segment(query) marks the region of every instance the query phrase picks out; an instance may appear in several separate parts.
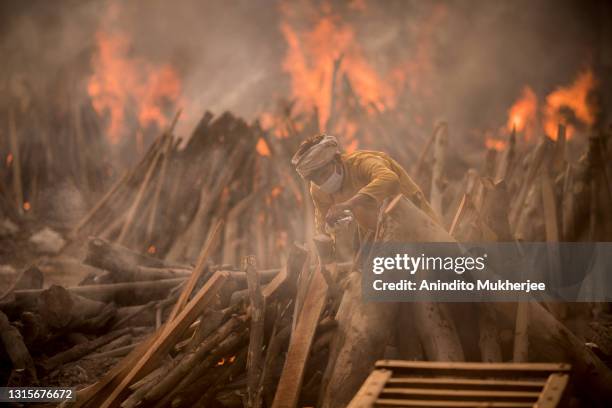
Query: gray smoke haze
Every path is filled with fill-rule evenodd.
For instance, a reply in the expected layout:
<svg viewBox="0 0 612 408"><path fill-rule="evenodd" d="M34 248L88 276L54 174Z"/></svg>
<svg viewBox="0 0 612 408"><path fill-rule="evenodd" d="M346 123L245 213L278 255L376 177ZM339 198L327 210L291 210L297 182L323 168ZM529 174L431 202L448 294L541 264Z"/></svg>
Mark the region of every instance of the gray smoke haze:
<svg viewBox="0 0 612 408"><path fill-rule="evenodd" d="M419 89L427 92L406 92L403 97L425 114L424 129L431 129L436 119L445 118L459 134L474 128L499 127L505 123L507 110L525 85L530 85L541 99L557 86L571 83L579 70L601 60L609 40L601 37L603 26L612 20L602 17L602 11L610 12L604 1L587 2L546 0L534 1L406 1L393 0L384 2L286 1L282 6L305 12L294 17L305 30L313 24L313 11L326 7L354 29L366 59L378 70L385 72L400 61L418 61ZM280 29L282 15L280 2L270 0L262 1L135 0L121 3L120 13L111 25L131 38L131 53L154 64L170 64L178 70L183 81L183 91L193 113L188 119L192 123L198 120L199 112L231 110L249 119L273 105L277 97L290 96L290 79L281 67L287 46ZM42 95L66 86L65 78L70 78L78 89L91 73L92 56L95 51L95 33L104 23L110 1L39 1L3 1L0 7L0 54L2 58L0 89L4 95L16 93L15 78L25 74ZM431 18L442 8L441 17ZM365 2L365 11L357 7Z"/></svg>

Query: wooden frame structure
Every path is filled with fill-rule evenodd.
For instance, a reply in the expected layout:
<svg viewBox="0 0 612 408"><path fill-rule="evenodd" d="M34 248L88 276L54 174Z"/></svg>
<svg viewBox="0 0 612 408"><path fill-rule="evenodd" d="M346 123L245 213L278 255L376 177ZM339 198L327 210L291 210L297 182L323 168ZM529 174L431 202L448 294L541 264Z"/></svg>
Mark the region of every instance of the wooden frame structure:
<svg viewBox="0 0 612 408"><path fill-rule="evenodd" d="M535 363L481 363L381 360L376 363L375 369L366 380L350 404L348 408L399 407L459 407L550 408L561 407L564 392L568 382L571 365L567 364Z"/></svg>

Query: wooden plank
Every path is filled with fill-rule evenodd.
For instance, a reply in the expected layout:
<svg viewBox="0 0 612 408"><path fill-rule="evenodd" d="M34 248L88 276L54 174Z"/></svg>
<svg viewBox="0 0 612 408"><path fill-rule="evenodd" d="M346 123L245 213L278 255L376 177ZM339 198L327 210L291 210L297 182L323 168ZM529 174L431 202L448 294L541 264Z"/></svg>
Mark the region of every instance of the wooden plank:
<svg viewBox="0 0 612 408"><path fill-rule="evenodd" d="M302 383L306 364L319 319L324 307L328 288L319 266L315 271L301 312L299 317L299 321L291 338L285 362L272 406L272 408L294 408L297 404Z"/></svg>
<svg viewBox="0 0 612 408"><path fill-rule="evenodd" d="M161 332L151 344L142 357L133 367L130 371L101 406L101 408L115 407L119 405L121 396L131 383L138 380L155 368L158 359L167 353L193 321L200 315L205 308L214 298L214 296L222 286L228 277L228 273L216 272L179 314L175 319L170 320L162 327Z"/></svg>
<svg viewBox="0 0 612 408"><path fill-rule="evenodd" d="M262 406L262 390L260 386L260 382L263 362L262 352L264 337L264 327L266 304L261 289L255 265L255 260L253 256L249 256L243 261L246 265L247 280L250 304L251 325L249 335L249 342L247 356L247 404L249 407L258 408Z"/></svg>
<svg viewBox="0 0 612 408"><path fill-rule="evenodd" d="M460 388L464 387L491 388L497 387L504 388L528 389L532 388L541 390L547 382L544 380L508 380L486 379L451 378L405 378L392 378L387 381L387 387L418 385L422 387L428 386L435 387L455 387Z"/></svg>
<svg viewBox="0 0 612 408"><path fill-rule="evenodd" d="M534 403L537 400L540 394L539 392L525 391L509 391L487 390L461 390L439 389L415 388L384 388L381 393L381 396L385 395L388 396L393 395L397 397L402 396L418 396L435 397L438 399L477 399L489 401L494 400L528 400L533 399Z"/></svg>
<svg viewBox="0 0 612 408"><path fill-rule="evenodd" d="M348 406L348 408L367 408L372 407L385 385L390 379L392 373L390 370L383 369L379 370L374 370L366 380L362 386Z"/></svg>
<svg viewBox="0 0 612 408"><path fill-rule="evenodd" d="M394 370L396 376L402 373L395 370L401 369L414 370L410 373L415 375L417 371L431 372L432 374L439 375L436 371L469 371L475 374L487 375L496 374L505 374L509 376L514 376L518 373L526 373L532 375L549 375L550 373L559 372L569 373L572 365L563 363L487 363L465 362L433 362L413 361L391 360L381 360L376 363L376 368L385 368Z"/></svg>
<svg viewBox="0 0 612 408"><path fill-rule="evenodd" d="M569 380L569 376L565 374L551 374L546 383L534 408L554 408L558 406L561 401L564 392Z"/></svg>
<svg viewBox="0 0 612 408"><path fill-rule="evenodd" d="M188 281L180 295L178 300L169 316L168 321L173 320L182 310L195 286L205 270L207 260L219 237L223 226L223 221L221 220L216 223L201 252L195 267Z"/></svg>
<svg viewBox="0 0 612 408"><path fill-rule="evenodd" d="M469 407L470 408L532 408L534 404L527 402L494 402L470 401L440 401L420 400L386 399L378 399L374 406L377 407L419 407L423 408L428 407L457 408Z"/></svg>

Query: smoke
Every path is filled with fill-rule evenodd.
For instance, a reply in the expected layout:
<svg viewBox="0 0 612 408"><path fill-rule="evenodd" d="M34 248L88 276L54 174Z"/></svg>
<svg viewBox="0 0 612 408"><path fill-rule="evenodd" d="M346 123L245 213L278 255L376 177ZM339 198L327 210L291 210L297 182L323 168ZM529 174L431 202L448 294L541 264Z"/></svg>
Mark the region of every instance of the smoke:
<svg viewBox="0 0 612 408"><path fill-rule="evenodd" d="M129 54L153 66L171 65L179 73L185 114L182 133L187 133L206 108L214 111L231 110L250 119L273 106L277 98L291 95L291 79L282 64L289 48L281 30L282 24L290 23L298 32L310 30L322 16L334 15L351 28L364 58L380 76L402 91L398 98L407 115L419 116L423 132L428 132L439 118L448 120L452 134L460 138L474 129L497 128L505 125L507 110L528 85L541 99L559 84L567 84L601 52L596 21L599 4L573 1L430 1L300 1L292 2L236 0L231 2L187 0L172 2L161 0L138 0L118 3L120 7L113 21L104 18L113 2L104 0L65 1L6 1L2 3L0 51L6 61L1 68L3 94L20 94L17 78L25 75L40 95L58 94L65 87L84 88L95 67L96 35L100 30L122 32L129 38Z"/></svg>

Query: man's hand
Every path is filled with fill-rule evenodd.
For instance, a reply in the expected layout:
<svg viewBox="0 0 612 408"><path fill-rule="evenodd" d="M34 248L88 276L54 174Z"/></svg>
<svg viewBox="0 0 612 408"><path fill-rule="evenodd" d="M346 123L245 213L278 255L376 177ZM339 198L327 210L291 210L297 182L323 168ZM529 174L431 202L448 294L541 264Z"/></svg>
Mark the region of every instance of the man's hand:
<svg viewBox="0 0 612 408"><path fill-rule="evenodd" d="M347 201L333 205L329 209L326 216L326 223L331 226L332 226L340 219L346 216L345 210L352 211L352 205L351 200L347 200Z"/></svg>
<svg viewBox="0 0 612 408"><path fill-rule="evenodd" d="M359 224L369 229L375 229L378 215L378 207L376 201L369 196L362 194L357 194L350 199L344 202L333 205L328 211L326 218L326 223L331 226L335 224L337 220L346 216L344 211L347 210L351 211Z"/></svg>

